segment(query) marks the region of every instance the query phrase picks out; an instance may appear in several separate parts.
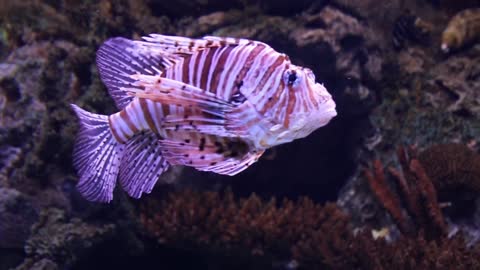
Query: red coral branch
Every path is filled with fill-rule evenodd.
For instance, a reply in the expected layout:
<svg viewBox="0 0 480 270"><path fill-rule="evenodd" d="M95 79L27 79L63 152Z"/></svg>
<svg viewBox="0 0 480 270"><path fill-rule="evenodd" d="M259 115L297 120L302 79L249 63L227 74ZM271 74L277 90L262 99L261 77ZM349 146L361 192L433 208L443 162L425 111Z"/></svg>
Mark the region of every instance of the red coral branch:
<svg viewBox="0 0 480 270"><path fill-rule="evenodd" d="M373 165L373 174L369 170L365 170L365 175L368 181L370 187L372 191L380 202L382 206L386 209L393 219L398 226L401 232L407 234L411 231L411 227L408 222L407 218L403 215L400 201L395 193L391 191L387 184L383 170L383 166L380 160L374 160Z"/></svg>
<svg viewBox="0 0 480 270"><path fill-rule="evenodd" d="M408 147L408 150L402 146L397 149L397 156L403 172L391 167L388 169L400 191L398 195L389 189L384 173L381 162L378 160L373 161L373 173L367 170L365 174L367 179L373 192L381 204L392 217L400 230L404 234L408 234L414 232L410 220L416 225L416 232L425 231L426 237L433 239L446 234L447 228L437 197L437 193L431 180L420 163L417 159L418 154L415 147ZM412 219L402 213L404 213L400 200L404 202L406 206L406 211Z"/></svg>
<svg viewBox="0 0 480 270"><path fill-rule="evenodd" d="M418 160L412 160L410 163L410 169L415 176L417 180L417 185L424 202L425 202L424 206L427 210L425 211L430 218L430 222L433 228L433 232L442 234L446 235L447 231L447 227L441 210L437 198L437 193L431 181L422 166Z"/></svg>
<svg viewBox="0 0 480 270"><path fill-rule="evenodd" d="M401 194L400 195L401 198L405 203L407 210L407 212L414 216L412 220L418 228L418 223L424 223L422 210L417 200L418 196L418 191L416 187L409 182L401 172L394 168L390 167L389 170L390 173L393 177L400 189Z"/></svg>

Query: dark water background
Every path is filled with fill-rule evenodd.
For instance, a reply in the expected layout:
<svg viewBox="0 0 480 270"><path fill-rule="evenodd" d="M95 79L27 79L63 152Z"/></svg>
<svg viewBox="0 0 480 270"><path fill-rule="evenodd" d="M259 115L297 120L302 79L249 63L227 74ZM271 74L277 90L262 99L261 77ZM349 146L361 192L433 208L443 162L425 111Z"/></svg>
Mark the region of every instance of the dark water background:
<svg viewBox="0 0 480 270"><path fill-rule="evenodd" d="M109 268L212 269L398 269L480 269L478 240L478 193L480 189L480 161L477 142L480 134L480 20L480 1L423 0L359 1L339 0L255 1L251 0L103 1L4 1L0 6L0 269L98 269ZM74 103L92 112L110 114L117 110L99 78L94 59L97 48L108 38L119 36L135 39L150 33L197 37L208 35L238 37L259 40L288 55L293 63L310 68L333 96L339 114L329 124L306 138L270 149L261 160L239 175L230 177L196 171L188 168L175 168L161 177L153 193L138 200L130 199L119 187L110 205L86 202L75 189L77 177L70 158L78 124L68 104ZM411 185L409 194L402 193L401 183L387 173L386 182L368 180L364 173L374 160L381 160L384 167L401 168L395 151L401 146L415 145L416 152L421 153L432 146L454 144L460 147L441 148L433 155L418 156L428 176L428 181L419 180L417 172L404 168L403 173ZM472 13L459 20L460 47L447 53L441 51L442 34L456 14L466 10ZM371 240L378 232L384 232L378 241ZM408 161L418 159L411 150ZM299 202L304 196L311 202ZM393 207L397 201L403 210ZM418 207L410 207L409 199ZM276 202L267 204L272 197Z"/></svg>

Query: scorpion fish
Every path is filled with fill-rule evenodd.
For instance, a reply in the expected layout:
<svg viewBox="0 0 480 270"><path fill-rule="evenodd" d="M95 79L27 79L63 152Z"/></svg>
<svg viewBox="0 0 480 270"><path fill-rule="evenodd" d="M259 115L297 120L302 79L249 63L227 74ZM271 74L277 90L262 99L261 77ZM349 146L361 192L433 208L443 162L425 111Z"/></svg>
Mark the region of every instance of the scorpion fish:
<svg viewBox="0 0 480 270"><path fill-rule="evenodd" d="M225 175L235 175L256 162L266 149L304 137L326 124L337 114L336 105L326 88L315 80L315 76L310 69L292 64L287 55L276 51L263 42L244 39L208 36L197 39L156 34L150 34L139 41L118 37L107 40L98 50L96 61L100 77L120 111L108 116L88 112L75 105L71 105L81 124L74 146L73 163L79 176L77 188L84 198L90 201L111 202L117 181L131 197L140 198L143 193L150 193L161 174L174 165L181 165Z"/></svg>

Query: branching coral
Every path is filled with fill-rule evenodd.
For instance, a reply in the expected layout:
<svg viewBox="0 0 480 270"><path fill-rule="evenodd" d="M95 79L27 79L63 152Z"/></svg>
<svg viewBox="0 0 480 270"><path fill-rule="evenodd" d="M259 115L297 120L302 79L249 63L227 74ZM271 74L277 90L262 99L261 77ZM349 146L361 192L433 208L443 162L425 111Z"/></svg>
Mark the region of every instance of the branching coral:
<svg viewBox="0 0 480 270"><path fill-rule="evenodd" d="M157 201L152 198L140 207L140 219L147 232L164 246L192 250L201 254L208 253L223 256L233 265L237 265L242 258L251 261L261 258L270 260L270 265L283 262L281 269L286 269L288 262L301 269L469 269L480 267L478 258L479 246L468 248L461 237L448 238L443 234L433 234L426 230L439 225L435 222L425 225L415 234L404 234L397 241L389 243L383 239L373 239L368 229L354 233L351 229L348 217L334 204L319 205L306 198L301 199L295 202L286 200L279 203L274 199L264 201L254 195L246 199L236 199L230 191L222 195L216 192L197 192L188 190L169 194L165 199ZM411 172L422 179L421 171L415 161L410 160ZM434 212L426 205L422 210Z"/></svg>
<svg viewBox="0 0 480 270"><path fill-rule="evenodd" d="M243 254L271 256L278 259L294 259L304 262L314 261L318 264L334 265L339 250L347 251L352 238L347 217L333 203L322 206L315 204L309 199L304 198L295 202L286 200L279 203L274 199L264 203L258 196L253 195L246 199L236 200L231 192L227 192L222 196L215 192L206 192L200 193L188 190L183 192L171 194L158 205L144 205L141 217L141 221L147 230L151 233L162 243L187 248L193 246L227 253L240 250Z"/></svg>
<svg viewBox="0 0 480 270"><path fill-rule="evenodd" d="M371 189L374 194L381 202L382 205L389 213L402 232L409 232L411 228L411 224L409 222L404 216L399 198L388 186L383 169L383 165L380 160L375 160L373 163L373 170L371 171L366 170L365 175L367 178ZM407 188L404 178L399 178L400 180L401 186Z"/></svg>
<svg viewBox="0 0 480 270"><path fill-rule="evenodd" d="M389 170L396 184L399 188L399 194L395 193L388 185L386 181L382 163L378 160L373 162L373 172L366 170L365 174L373 192L381 204L393 218L399 229L403 234L410 235L415 234L421 231L425 232L427 239L434 239L447 233L447 229L445 221L437 199L437 195L436 190L421 163L416 157L417 156L415 148L406 149L401 146L396 153L402 168L402 172L390 166ZM404 201L402 206L401 200Z"/></svg>
<svg viewBox="0 0 480 270"><path fill-rule="evenodd" d="M359 265L356 269L394 270L407 269L476 269L480 267L478 256L480 250L478 246L467 248L466 244L462 238L458 236L450 239L443 237L438 238L437 241L429 241L423 233L419 233L416 237L402 237L393 243L388 243L384 241L377 241L364 237L353 244L358 246L356 257L360 258L364 258L363 264ZM343 259L348 260L348 258Z"/></svg>
<svg viewBox="0 0 480 270"><path fill-rule="evenodd" d="M374 161L372 170L366 170L365 175L373 192L381 204L391 216L402 233L407 234L421 230L425 231L427 238L432 239L445 234L447 229L441 209L440 202L450 205L447 209L450 217L459 216L469 212L475 205L473 201L476 195L480 194L480 156L465 145L452 143L434 145L419 153L412 146L407 150L401 147L397 150L397 157L402 169L401 171L391 167L389 171L398 190L398 194L389 188L383 171L383 167L380 161Z"/></svg>

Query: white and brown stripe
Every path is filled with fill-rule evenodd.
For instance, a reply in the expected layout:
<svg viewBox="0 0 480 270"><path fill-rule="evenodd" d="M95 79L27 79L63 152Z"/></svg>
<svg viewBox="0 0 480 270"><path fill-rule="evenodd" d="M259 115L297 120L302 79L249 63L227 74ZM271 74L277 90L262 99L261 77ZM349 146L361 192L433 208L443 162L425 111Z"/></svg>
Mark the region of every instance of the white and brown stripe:
<svg viewBox="0 0 480 270"><path fill-rule="evenodd" d="M260 42L242 40L243 45L232 44L233 40L220 40L216 42L226 46L207 47L194 53L180 53L181 57L172 67L168 68L162 76L192 85L213 93L218 97L228 101L241 89L242 95L254 105L255 110L273 122L283 124L287 129L289 125L289 115L293 112L303 112L317 108L319 104L315 95L307 84L303 84L303 89L294 89L290 86L285 84L283 77L285 71L294 67L286 55L277 52L265 44ZM115 138L120 142L125 142L140 130L149 129L162 136L166 135L162 129L162 119L168 115L187 115L193 113L180 106L174 105L163 105L157 102L141 99L134 99L124 110L111 116L109 120ZM246 128L255 125L257 118L245 116L245 123ZM192 48L198 45L192 44Z"/></svg>
<svg viewBox="0 0 480 270"><path fill-rule="evenodd" d="M159 103L144 99L135 98L132 102L127 105L124 109L119 112L109 116L109 126L116 140L121 143L125 143L137 133L143 130L149 130L160 135L164 135L161 126L161 124L165 116L169 113L168 106L165 106Z"/></svg>
<svg viewBox="0 0 480 270"><path fill-rule="evenodd" d="M285 90L282 81L282 76L285 69L289 67L290 62L287 56L274 51L271 47L259 42L250 41L241 46L231 45L227 45L223 47L210 47L200 51L191 55L187 55L179 62L177 67L166 70L165 77L181 81L206 90L225 100L231 100L232 96L238 92L239 88L243 86L242 94L251 101L255 105L255 109L261 113L280 121L285 121L286 113L281 114L281 111L286 109L286 101L275 99L282 96L281 92ZM275 104L274 100L280 101L280 104Z"/></svg>

